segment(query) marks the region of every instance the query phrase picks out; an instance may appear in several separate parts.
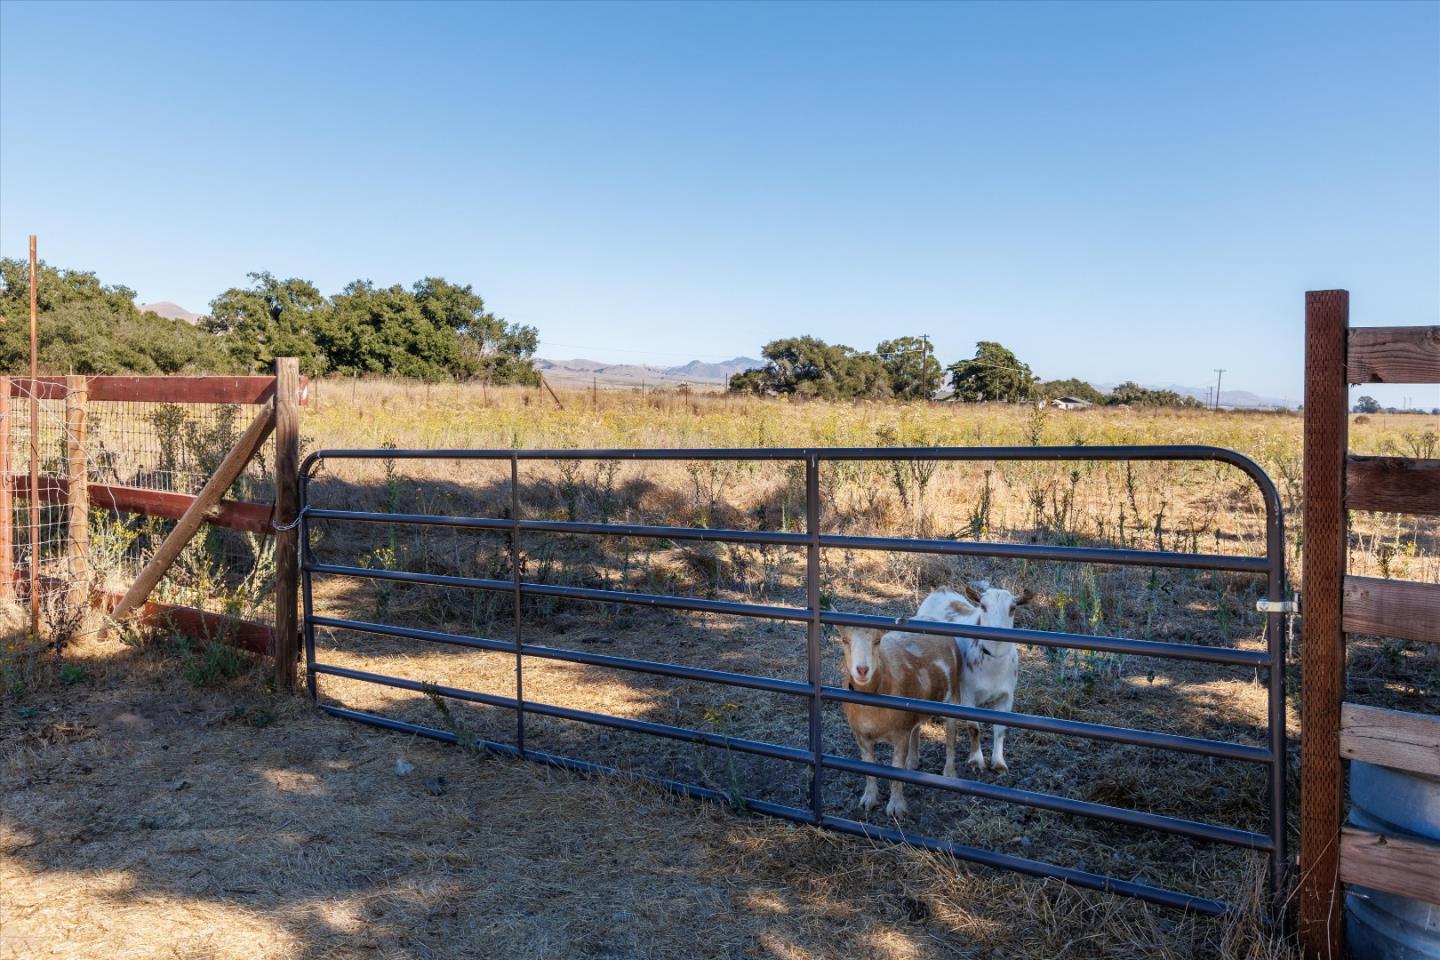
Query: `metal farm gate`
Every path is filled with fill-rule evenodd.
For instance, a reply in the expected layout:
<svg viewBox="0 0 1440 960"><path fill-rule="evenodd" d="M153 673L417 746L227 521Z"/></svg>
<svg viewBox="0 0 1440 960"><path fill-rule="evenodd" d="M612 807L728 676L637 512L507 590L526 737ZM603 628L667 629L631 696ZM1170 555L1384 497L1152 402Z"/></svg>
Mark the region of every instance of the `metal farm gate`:
<svg viewBox="0 0 1440 960"><path fill-rule="evenodd" d="M412 450L323 450L308 456L301 469L303 629L309 692L321 710L339 717L453 743L456 733L318 701L319 678L333 676L515 711L515 745L482 740L477 745L507 755L583 772L621 772L600 764L526 748L526 715L554 717L787 761L810 768L808 807L744 798L749 810L858 836L912 845L977 863L1208 914L1225 912L1226 903L1142 883L979 848L836 815L826 810L821 783L830 770L896 780L997 801L1262 851L1269 855L1271 895L1282 889L1286 868L1285 589L1283 522L1280 498L1270 479L1253 461L1216 446L1122 446L778 449ZM836 535L821 533L820 465L844 461L1211 461L1243 470L1260 492L1266 511L1266 556L1256 557L1112 548ZM825 626L900 628L910 632L1247 667L1268 673L1268 732L1264 747L1117 726L862 693L822 683L821 634ZM1264 577L1265 651L1119 637L897 619L822 609L820 556L827 548L1238 572ZM989 723L1267 766L1269 829L1261 833L980 781L896 768L823 751L822 709L826 702L867 704L980 723ZM520 518L520 462L561 461L782 461L804 465L805 532L793 532L534 520ZM556 533L776 545L805 549L805 607L761 605L714 599L523 582L520 539ZM569 598L804 623L807 629L807 681L788 680L527 643L522 636L520 602L523 597ZM526 658L540 658L770 692L808 700L809 743L805 749L684 727L557 706L524 699ZM311 505L310 481L320 464L340 460L484 460L510 463L510 517L478 517L323 509ZM370 579L509 593L515 601L515 633L507 641L315 614L311 584L316 576ZM511 579L452 576L324 563L313 554L312 531L326 523L465 528L508 535ZM514 654L516 697L506 697L316 662L316 627ZM638 775L671 791L724 802L734 798L703 785Z"/></svg>

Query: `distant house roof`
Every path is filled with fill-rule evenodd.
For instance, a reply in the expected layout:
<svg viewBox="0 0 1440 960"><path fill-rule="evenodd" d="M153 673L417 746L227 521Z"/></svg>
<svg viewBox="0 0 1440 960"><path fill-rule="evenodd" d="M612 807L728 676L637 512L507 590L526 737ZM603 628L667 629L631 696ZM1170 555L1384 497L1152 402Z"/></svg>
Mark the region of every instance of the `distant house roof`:
<svg viewBox="0 0 1440 960"><path fill-rule="evenodd" d="M1071 396L1062 396L1052 400L1050 405L1062 408L1080 408L1092 406L1090 402L1083 399Z"/></svg>

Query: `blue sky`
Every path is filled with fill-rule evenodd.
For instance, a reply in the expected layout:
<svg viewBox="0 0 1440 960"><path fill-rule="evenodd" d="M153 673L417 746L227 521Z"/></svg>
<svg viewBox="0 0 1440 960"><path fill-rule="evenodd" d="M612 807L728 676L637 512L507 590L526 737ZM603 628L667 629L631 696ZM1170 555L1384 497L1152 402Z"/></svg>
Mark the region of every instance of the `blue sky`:
<svg viewBox="0 0 1440 960"><path fill-rule="evenodd" d="M7 3L0 7L0 254L22 257L27 233L39 233L43 258L196 309L255 269L309 278L331 293L353 278L409 283L427 274L473 284L499 314L540 328L543 355L664 364L751 354L772 337L805 333L867 349L888 335L930 333L944 361L970 355L977 339L1000 339L1044 376L1205 385L1224 366L1227 386L1299 397L1303 290L1348 286L1356 324L1440 323L1440 4L840 5L105 5Z"/></svg>

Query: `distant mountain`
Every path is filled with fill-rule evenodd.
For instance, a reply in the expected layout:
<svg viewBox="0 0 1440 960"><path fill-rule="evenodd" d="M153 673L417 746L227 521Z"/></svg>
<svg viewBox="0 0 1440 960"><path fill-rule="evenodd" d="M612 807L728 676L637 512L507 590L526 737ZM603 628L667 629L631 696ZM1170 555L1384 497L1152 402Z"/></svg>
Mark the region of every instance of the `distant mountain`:
<svg viewBox="0 0 1440 960"><path fill-rule="evenodd" d="M728 377L746 370L763 366L764 362L750 357L739 356L729 360L712 363L694 360L680 366L664 368L665 372L670 375L684 377L692 380L710 382L724 382Z"/></svg>
<svg viewBox="0 0 1440 960"><path fill-rule="evenodd" d="M201 319L203 315L189 311L173 302L167 301L161 301L153 303L143 304L138 308L142 313L151 312L168 319L180 319L192 324Z"/></svg>
<svg viewBox="0 0 1440 960"><path fill-rule="evenodd" d="M764 362L747 357L736 357L729 360L711 363L697 360L673 367L659 367L631 364L613 364L581 358L566 360L535 359L534 364L551 382L575 385L597 385L623 387L650 385L678 385L684 383L696 385L723 385L729 376L760 365Z"/></svg>
<svg viewBox="0 0 1440 960"><path fill-rule="evenodd" d="M1271 409L1275 408L1292 409L1299 405L1295 401L1285 398L1263 396L1250 391L1221 389L1219 406L1240 409ZM1185 395L1191 396L1203 402L1213 401L1212 392L1203 387L1199 388L1172 384L1163 388Z"/></svg>

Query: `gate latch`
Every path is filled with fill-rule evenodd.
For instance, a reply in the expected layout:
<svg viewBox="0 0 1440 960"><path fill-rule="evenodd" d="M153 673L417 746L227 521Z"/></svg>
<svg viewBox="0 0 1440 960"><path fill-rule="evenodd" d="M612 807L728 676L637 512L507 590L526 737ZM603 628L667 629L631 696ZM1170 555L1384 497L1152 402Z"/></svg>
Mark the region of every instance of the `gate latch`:
<svg viewBox="0 0 1440 960"><path fill-rule="evenodd" d="M1300 600L1298 594L1293 600L1275 601L1267 599L1260 599L1256 601L1256 610L1261 613L1296 614L1300 613Z"/></svg>

